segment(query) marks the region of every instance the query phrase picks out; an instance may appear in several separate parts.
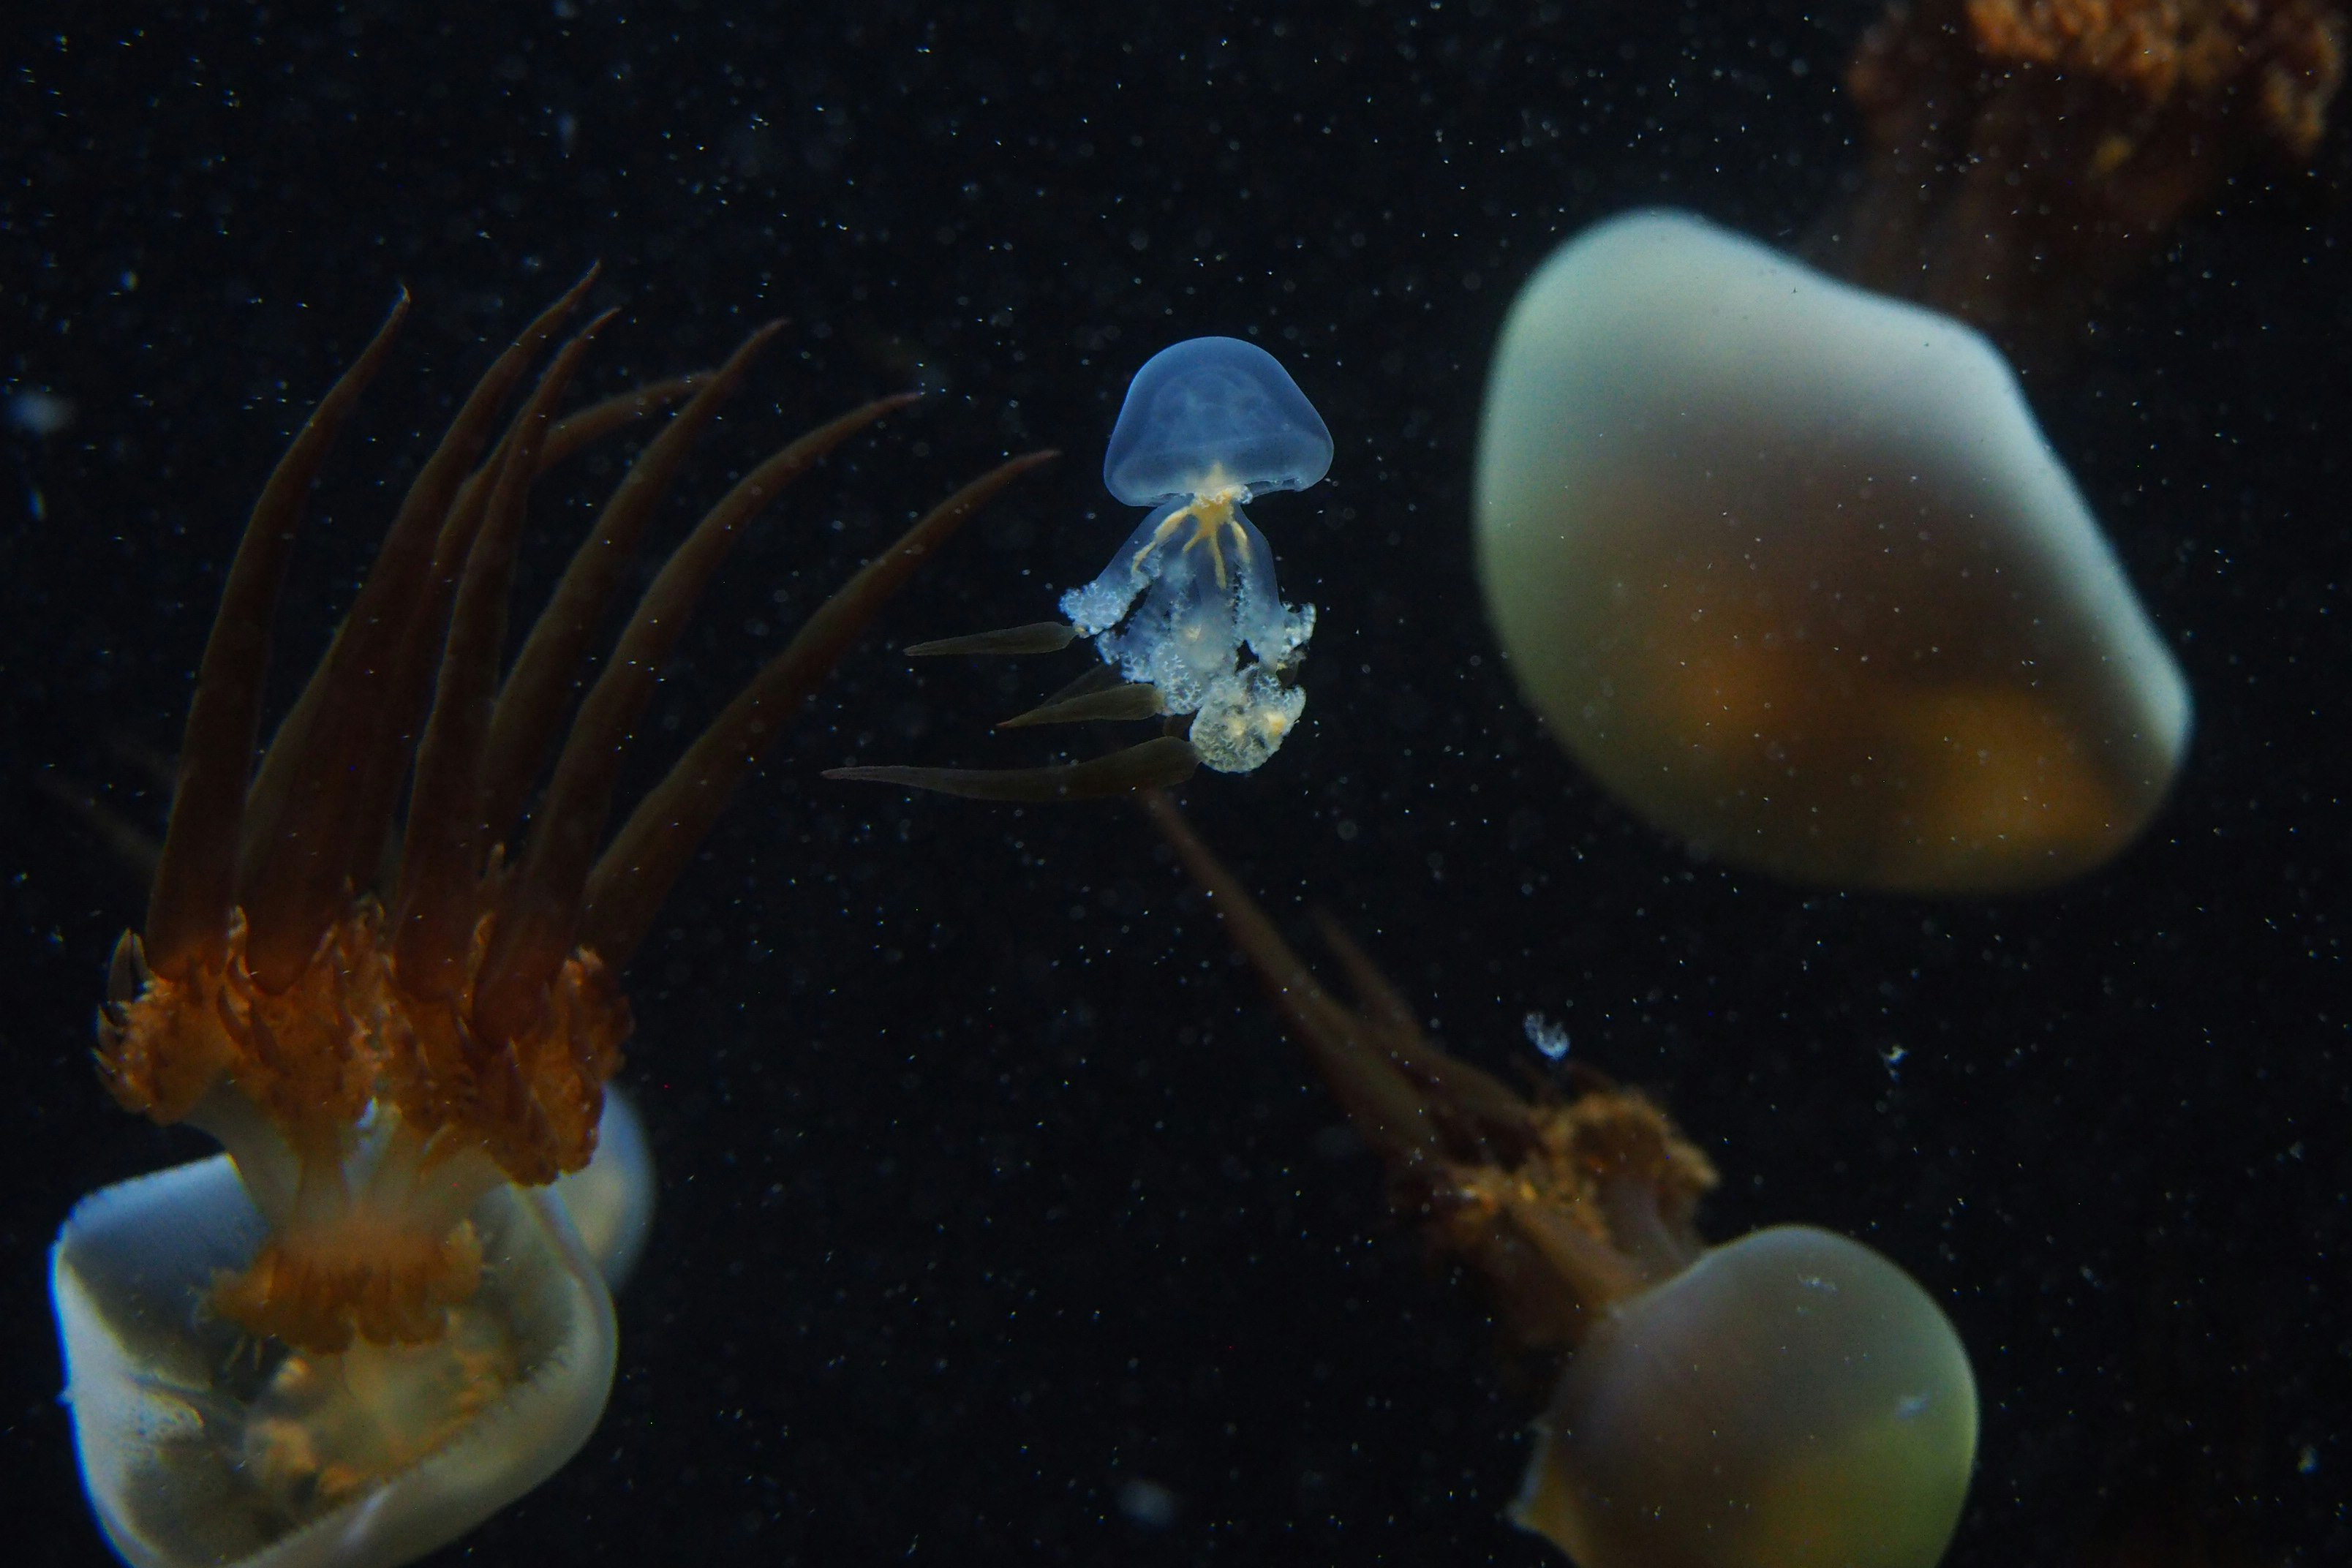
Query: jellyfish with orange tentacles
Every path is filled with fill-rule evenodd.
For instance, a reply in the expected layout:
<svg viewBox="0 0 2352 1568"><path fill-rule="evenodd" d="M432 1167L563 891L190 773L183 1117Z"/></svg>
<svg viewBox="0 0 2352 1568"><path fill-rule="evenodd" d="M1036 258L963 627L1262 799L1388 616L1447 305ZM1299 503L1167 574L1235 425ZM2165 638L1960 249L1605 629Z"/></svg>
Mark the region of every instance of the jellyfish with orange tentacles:
<svg viewBox="0 0 2352 1568"><path fill-rule="evenodd" d="M99 1024L100 1076L126 1108L215 1135L227 1154L107 1189L79 1205L53 1251L53 1285L84 1481L110 1542L131 1563L398 1564L455 1537L562 1466L596 1424L614 1373L614 1321L605 1275L621 1273L647 1209L643 1141L608 1088L632 1023L618 977L679 873L751 765L897 587L977 510L1050 453L1008 460L925 515L818 609L605 842L620 757L701 591L762 508L833 448L912 399L886 396L840 416L758 465L705 515L656 577L560 736L583 654L682 459L778 331L760 329L714 374L656 384L561 418L555 412L608 314L564 341L501 433L499 411L588 293L592 271L493 362L417 476L332 643L255 767L270 624L304 499L341 427L391 350L407 300L314 411L263 491L230 570L190 710L173 804L143 929L119 942ZM667 405L677 407L630 468L499 682L509 589L533 481L580 448Z"/></svg>
<svg viewBox="0 0 2352 1568"><path fill-rule="evenodd" d="M1864 121L1868 156L1856 195L1814 235L1812 258L1860 284L1922 302L1971 322L2027 364L2058 361L2081 336L2098 299L2240 170L2256 161L2305 162L2317 147L2343 68L2345 15L2335 0L1918 0L1894 7L1865 36L1847 70L1846 85Z"/></svg>

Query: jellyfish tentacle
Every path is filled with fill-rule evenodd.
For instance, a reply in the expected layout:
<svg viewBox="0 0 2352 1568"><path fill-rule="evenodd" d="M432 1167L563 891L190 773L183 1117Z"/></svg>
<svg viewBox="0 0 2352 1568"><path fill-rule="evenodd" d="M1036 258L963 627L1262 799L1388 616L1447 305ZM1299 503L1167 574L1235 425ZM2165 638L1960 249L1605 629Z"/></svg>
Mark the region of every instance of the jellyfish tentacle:
<svg viewBox="0 0 2352 1568"><path fill-rule="evenodd" d="M413 702L423 690L436 652L432 633L464 566L469 544L502 466L503 446L467 480L436 543L433 583L436 598L431 613L418 616L404 648L398 689ZM535 479L586 446L690 395L710 378L705 373L671 378L610 397L552 424L541 448ZM392 836L393 811L401 781L397 757L411 737L404 732L386 735L382 745L392 754L363 771L373 784L368 797L353 811L356 823L380 825L377 834L355 838L349 875L354 888L392 881L399 868L383 864L385 841ZM558 440L566 440L566 450L550 455Z"/></svg>
<svg viewBox="0 0 2352 1568"><path fill-rule="evenodd" d="M711 373L705 372L670 377L643 384L608 397L555 420L541 446L538 471L541 477L595 443L655 413L691 396L709 381Z"/></svg>
<svg viewBox="0 0 2352 1568"><path fill-rule="evenodd" d="M1345 1113L1387 1165L1393 1209L1423 1222L1435 1246L1468 1262L1486 1280L1521 1344L1547 1352L1577 1343L1602 1309L1688 1263L1700 1247L1689 1222L1698 1196L1716 1183L1714 1170L1652 1101L1591 1069L1580 1074L1576 1099L1523 1099L1492 1075L1428 1042L1402 997L1328 916L1321 922L1360 999L1352 1010L1328 994L1235 876L1217 859L1170 800L1153 795L1141 803L1196 883L1208 891L1234 943L1251 962Z"/></svg>
<svg viewBox="0 0 2352 1568"><path fill-rule="evenodd" d="M882 784L967 798L1011 804L1052 803L1126 796L1181 783L1197 769L1201 758L1181 738L1162 735L1106 755L1073 763L1030 768L968 769L895 765L851 767L828 770L822 775L831 780Z"/></svg>
<svg viewBox="0 0 2352 1568"><path fill-rule="evenodd" d="M696 438L738 388L784 323L775 321L754 330L718 370L709 375L638 456L604 507L593 531L575 552L551 596L533 625L498 697L486 765L485 811L494 835L504 836L520 816L533 782L552 749L564 707L592 637L613 598L646 526Z"/></svg>
<svg viewBox="0 0 2352 1568"><path fill-rule="evenodd" d="M290 718L266 756L248 806L244 904L248 920L247 961L264 989L283 993L310 959L344 902L352 839L370 828L355 821L354 796L365 797L375 763L384 734L400 735L415 716L397 689L405 643L432 595L421 591L429 578L440 533L467 471L486 443L497 411L540 351L584 297L597 276L593 268L501 353L476 386L407 493L357 597Z"/></svg>
<svg viewBox="0 0 2352 1568"><path fill-rule="evenodd" d="M149 962L175 981L200 966L217 968L225 954L227 921L236 898L237 847L258 728L259 707L272 640L271 625L301 514L320 467L358 400L384 362L411 308L404 288L369 344L320 400L279 462L257 502L230 569L191 701L169 825L156 869L144 927Z"/></svg>
<svg viewBox="0 0 2352 1568"><path fill-rule="evenodd" d="M1164 696L1155 684L1118 681L1108 666L1097 666L1095 669L1114 676L1112 682L1093 689L1061 695L999 722L995 728L1007 729L1104 721L1113 721L1139 720L1159 716L1164 710Z"/></svg>
<svg viewBox="0 0 2352 1568"><path fill-rule="evenodd" d="M394 899L394 959L404 988L436 996L453 995L459 985L473 927L483 846L482 770L516 552L555 403L572 381L589 347L614 312L591 322L560 352L518 418L500 456L484 519L472 537L452 610L429 715L417 746L415 778Z"/></svg>
<svg viewBox="0 0 2352 1568"><path fill-rule="evenodd" d="M593 868L585 884L580 941L617 968L634 952L666 895L744 775L891 595L975 513L1020 478L1059 457L1055 450L1041 450L1011 458L967 485L927 513L869 562L810 616L787 645L722 711L633 813Z"/></svg>
<svg viewBox="0 0 2352 1568"><path fill-rule="evenodd" d="M692 616L695 605L746 527L775 497L848 438L917 399L917 394L899 394L869 402L802 436L743 477L678 546L647 590L575 717L536 819L485 965L499 981L489 992L493 1012L502 997L537 995L572 945L581 911L580 897L609 818L612 795L627 737L652 696L660 670Z"/></svg>
<svg viewBox="0 0 2352 1568"><path fill-rule="evenodd" d="M1355 1129L1384 1160L1395 1163L1443 1162L1449 1157L1449 1143L1426 1096L1397 1065L1396 1042L1329 994L1233 872L1215 858L1171 800L1157 792L1139 795L1139 802L1192 877L1206 892L1233 941L1254 966L1277 1008L1297 1031L1305 1048Z"/></svg>
<svg viewBox="0 0 2352 1568"><path fill-rule="evenodd" d="M1065 621L1045 621L975 634L926 641L907 646L902 651L907 657L984 656L1015 656L1059 652L1078 637L1077 628Z"/></svg>

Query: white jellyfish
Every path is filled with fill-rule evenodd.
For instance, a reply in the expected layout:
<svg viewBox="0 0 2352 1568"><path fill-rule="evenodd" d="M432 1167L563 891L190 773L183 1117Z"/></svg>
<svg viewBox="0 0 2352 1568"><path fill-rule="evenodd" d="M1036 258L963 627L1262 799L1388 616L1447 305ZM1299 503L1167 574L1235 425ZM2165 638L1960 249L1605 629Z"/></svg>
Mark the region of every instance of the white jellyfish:
<svg viewBox="0 0 2352 1568"><path fill-rule="evenodd" d="M1156 686L1168 714L1197 713L1190 737L1204 765L1220 772L1249 773L1271 756L1304 710L1304 692L1282 681L1312 634L1316 609L1285 605L1276 588L1270 546L1242 508L1255 496L1311 487L1328 471L1334 447L1324 422L1277 360L1251 343L1227 337L1202 337L1175 344L1147 361L1131 384L1105 457L1105 485L1121 502L1153 508L1098 577L1062 596L1061 610L1130 681Z"/></svg>
<svg viewBox="0 0 2352 1568"><path fill-rule="evenodd" d="M1923 893L1994 892L2052 885L2119 853L2151 819L2179 766L2191 716L2186 684L1995 348L1958 321L1842 284L1690 216L1654 211L1610 220L1569 242L1529 279L1506 322L1486 391L1475 484L1477 563L1490 616L1521 687L1566 748L1622 802L1701 850L1806 882Z"/></svg>
<svg viewBox="0 0 2352 1568"><path fill-rule="evenodd" d="M1271 547L1243 508L1258 496L1314 486L1328 471L1334 447L1325 422L1274 356L1244 341L1211 335L1181 342L1153 355L1134 376L1106 452L1104 483L1121 502L1152 509L1097 577L1061 596L1065 622L1048 622L911 646L910 655L1005 655L1059 650L1079 637L1092 639L1106 666L1000 728L1108 719L1192 716L1183 738L1169 735L1082 763L1026 770L888 766L835 769L826 775L1006 801L1088 798L1177 782L1199 763L1222 773L1249 773L1265 763L1297 723L1306 698L1291 679L1315 625L1315 607L1284 605L1276 586Z"/></svg>

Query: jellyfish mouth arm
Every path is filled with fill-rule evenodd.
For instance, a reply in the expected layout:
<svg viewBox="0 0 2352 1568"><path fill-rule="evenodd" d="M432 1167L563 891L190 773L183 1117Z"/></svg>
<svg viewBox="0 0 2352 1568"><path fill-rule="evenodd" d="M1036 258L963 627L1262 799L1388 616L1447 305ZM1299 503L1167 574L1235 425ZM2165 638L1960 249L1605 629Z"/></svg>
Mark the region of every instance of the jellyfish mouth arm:
<svg viewBox="0 0 2352 1568"><path fill-rule="evenodd" d="M1488 1284L1516 1337L1529 1349L1556 1350L1578 1344L1609 1306L1685 1268L1700 1249L1690 1222L1697 1197L1717 1182L1712 1167L1648 1099L1588 1069L1570 1100L1548 1089L1531 1100L1426 1039L1409 1005L1332 918L1318 920L1358 999L1349 1006L1327 991L1235 875L1218 859L1166 795L1150 793L1139 802L1212 903L1350 1121L1387 1167L1393 1209L1422 1223L1434 1246L1468 1264Z"/></svg>
<svg viewBox="0 0 2352 1568"><path fill-rule="evenodd" d="M680 632L728 552L769 502L840 444L912 400L892 395L856 407L760 463L691 530L649 587L565 734L561 733L591 637L691 444L743 382L777 329L761 328L717 372L656 383L560 419L555 413L609 312L563 340L500 434L499 414L587 295L593 270L499 354L410 488L358 597L256 770L254 757L269 636L301 503L360 393L383 364L407 309L406 297L308 421L264 490L236 554L201 670L145 930L119 942L99 1021L98 1068L119 1101L160 1121L188 1120L221 1137L272 1234L250 1269L215 1291L215 1307L248 1329L307 1351L431 1340L480 1274L465 1215L491 1186L542 1184L589 1162L608 1079L632 1025L616 973L739 781L895 591L982 505L1051 454L1013 458L932 510L826 602L691 748L602 855L617 759ZM559 460L665 407L675 411L630 467L500 688L498 667L515 557L533 483ZM380 900L374 883L414 766L397 866ZM522 808L552 752L553 772L526 827Z"/></svg>

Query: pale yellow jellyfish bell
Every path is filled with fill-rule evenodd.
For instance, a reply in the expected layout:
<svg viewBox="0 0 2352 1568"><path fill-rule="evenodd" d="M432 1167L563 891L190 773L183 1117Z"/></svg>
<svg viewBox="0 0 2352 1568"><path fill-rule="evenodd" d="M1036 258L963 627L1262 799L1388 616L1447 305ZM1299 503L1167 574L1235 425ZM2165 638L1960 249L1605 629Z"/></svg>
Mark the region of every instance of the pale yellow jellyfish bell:
<svg viewBox="0 0 2352 1568"><path fill-rule="evenodd" d="M84 1485L110 1545L137 1568L231 1563L245 1568L394 1568L454 1538L552 1474L584 1443L604 1412L618 1342L612 1298L641 1253L652 1215L654 1179L644 1131L625 1096L608 1086L595 1158L547 1190L501 1184L469 1211L482 1250L482 1284L439 1342L391 1347L360 1341L336 1356L292 1353L271 1364L231 1321L189 1313L188 1301L247 1264L272 1227L254 1199L278 1184L222 1154L113 1185L78 1204L52 1252L52 1286Z"/></svg>
<svg viewBox="0 0 2352 1568"><path fill-rule="evenodd" d="M1865 1247L1811 1226L1774 1226L1707 1251L1683 1271L1609 1308L1601 1327L1575 1352L1555 1393L1514 1519L1561 1546L1580 1568L1929 1568L1941 1558L1960 1516L1974 1457L1979 1405L1968 1357L1948 1318L1921 1287L1893 1263Z"/></svg>
<svg viewBox="0 0 2352 1568"><path fill-rule="evenodd" d="M2147 825L2177 771L2190 721L2187 688L1996 350L1958 321L1832 281L1773 251L1686 215L1648 211L1602 223L1563 247L1528 281L1507 319L1486 391L1475 483L1477 567L1493 623L1523 689L1564 745L1622 802L1703 851L1810 883L1923 893L2009 892L2058 882L2112 858Z"/></svg>

